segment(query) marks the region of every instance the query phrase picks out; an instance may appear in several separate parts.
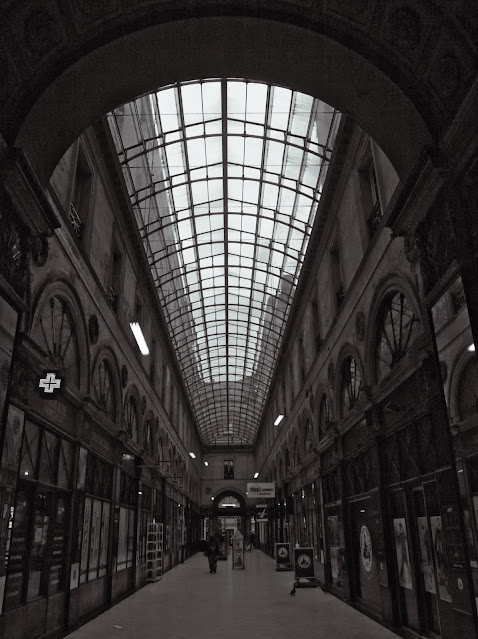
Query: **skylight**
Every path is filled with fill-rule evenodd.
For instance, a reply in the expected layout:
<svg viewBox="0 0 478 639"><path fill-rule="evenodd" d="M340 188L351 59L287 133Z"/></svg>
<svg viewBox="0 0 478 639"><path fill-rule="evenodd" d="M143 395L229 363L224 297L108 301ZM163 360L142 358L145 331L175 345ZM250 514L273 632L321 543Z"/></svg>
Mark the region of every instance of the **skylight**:
<svg viewBox="0 0 478 639"><path fill-rule="evenodd" d="M318 99L280 87L237 79L212 79L171 85L116 109L108 118L141 237L204 444L253 445L312 227L341 115Z"/></svg>

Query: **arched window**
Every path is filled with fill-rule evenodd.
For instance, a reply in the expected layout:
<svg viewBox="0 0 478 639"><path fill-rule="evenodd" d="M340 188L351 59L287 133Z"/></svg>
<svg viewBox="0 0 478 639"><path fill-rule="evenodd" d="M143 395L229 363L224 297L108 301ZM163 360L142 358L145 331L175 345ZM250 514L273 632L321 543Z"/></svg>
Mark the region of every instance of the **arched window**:
<svg viewBox="0 0 478 639"><path fill-rule="evenodd" d="M460 375L457 394L457 406L459 419L463 420L474 415L478 412L478 368L475 356L472 356L466 364Z"/></svg>
<svg viewBox="0 0 478 639"><path fill-rule="evenodd" d="M79 350L76 332L71 313L65 301L61 297L53 296L43 306L32 330L31 337L47 355L53 367L62 371L69 385L79 386L80 380Z"/></svg>
<svg viewBox="0 0 478 639"><path fill-rule="evenodd" d="M116 396L112 373L110 365L106 359L102 359L97 365L94 372L92 383L92 389L93 399L97 402L101 409L110 420L114 422L116 419Z"/></svg>
<svg viewBox="0 0 478 639"><path fill-rule="evenodd" d="M138 420L137 403L135 397L132 395L130 395L127 401L125 409L125 426L128 433L133 441L136 442L138 441Z"/></svg>
<svg viewBox="0 0 478 639"><path fill-rule="evenodd" d="M342 364L341 387L341 415L344 416L355 406L359 396L362 384L362 378L359 366L355 359L349 355Z"/></svg>
<svg viewBox="0 0 478 639"><path fill-rule="evenodd" d="M313 436L311 423L309 419L307 419L304 428L304 454L306 455L312 447L313 441Z"/></svg>
<svg viewBox="0 0 478 639"><path fill-rule="evenodd" d="M232 496L225 496L217 504L218 508L225 508L230 507L239 508L242 506L241 505L238 499Z"/></svg>
<svg viewBox="0 0 478 639"><path fill-rule="evenodd" d="M326 434L327 427L331 420L330 413L330 408L328 398L325 393L322 397L320 406L319 415L319 437L320 441Z"/></svg>
<svg viewBox="0 0 478 639"><path fill-rule="evenodd" d="M385 298L378 316L375 359L376 365L376 374L377 382L384 378L404 356L408 347L418 334L418 320L415 315L412 307L403 293L395 290Z"/></svg>
<svg viewBox="0 0 478 639"><path fill-rule="evenodd" d="M300 450L300 445L299 438L296 436L294 443L293 456L293 460L294 466L295 466L300 463L301 459Z"/></svg>
<svg viewBox="0 0 478 639"><path fill-rule="evenodd" d="M144 445L146 450L148 454L153 455L153 435L152 428L153 420L149 415L145 422L144 431Z"/></svg>

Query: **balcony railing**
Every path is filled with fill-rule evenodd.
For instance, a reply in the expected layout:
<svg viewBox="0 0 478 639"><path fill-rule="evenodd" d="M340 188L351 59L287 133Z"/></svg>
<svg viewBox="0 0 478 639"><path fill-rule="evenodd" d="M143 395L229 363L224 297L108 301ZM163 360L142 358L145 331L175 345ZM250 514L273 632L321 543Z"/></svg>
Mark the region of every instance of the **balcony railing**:
<svg viewBox="0 0 478 639"><path fill-rule="evenodd" d="M83 230L83 223L73 203L71 203L70 206L69 218L71 223L74 234L79 238L81 238Z"/></svg>
<svg viewBox="0 0 478 639"><path fill-rule="evenodd" d="M383 214L380 204L380 200L377 200L373 207L372 211L367 221L369 229L370 235L373 236L377 229L380 224Z"/></svg>

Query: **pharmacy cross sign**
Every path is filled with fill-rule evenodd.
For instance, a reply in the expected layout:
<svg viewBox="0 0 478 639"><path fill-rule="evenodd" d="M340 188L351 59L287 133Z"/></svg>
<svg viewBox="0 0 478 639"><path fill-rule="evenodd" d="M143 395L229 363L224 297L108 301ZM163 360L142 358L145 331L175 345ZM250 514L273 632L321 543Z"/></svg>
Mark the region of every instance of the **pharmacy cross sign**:
<svg viewBox="0 0 478 639"><path fill-rule="evenodd" d="M53 372L46 373L45 378L40 378L39 384L39 388L45 393L53 394L55 390L60 388L61 383L61 379L56 377L56 374Z"/></svg>

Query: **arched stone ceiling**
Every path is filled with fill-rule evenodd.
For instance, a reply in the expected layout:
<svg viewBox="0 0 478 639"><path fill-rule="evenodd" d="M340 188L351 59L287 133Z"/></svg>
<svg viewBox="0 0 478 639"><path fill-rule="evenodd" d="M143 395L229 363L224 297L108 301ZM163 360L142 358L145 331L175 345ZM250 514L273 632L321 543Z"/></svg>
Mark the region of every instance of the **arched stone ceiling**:
<svg viewBox="0 0 478 639"><path fill-rule="evenodd" d="M441 1L422 3L364 0L355 2L300 0L235 0L228 3L204 0L106 0L100 3L92 0L48 0L40 5L32 0L9 3L0 19L0 130L7 142L22 146L42 184L46 182L63 152L90 123L114 107L156 87L176 81L196 78L235 76L281 84L318 97L351 116L380 144L403 179L407 176L424 146L437 141L469 89L476 70L475 33L464 29L468 17L459 6L453 15L442 10L449 4Z"/></svg>

